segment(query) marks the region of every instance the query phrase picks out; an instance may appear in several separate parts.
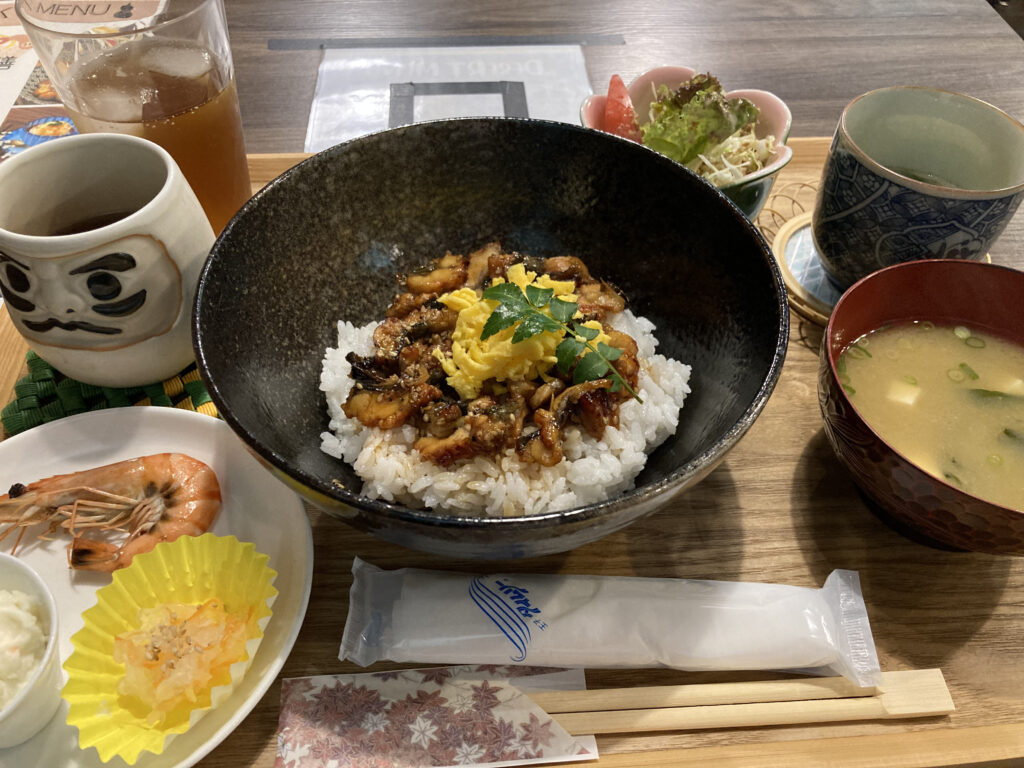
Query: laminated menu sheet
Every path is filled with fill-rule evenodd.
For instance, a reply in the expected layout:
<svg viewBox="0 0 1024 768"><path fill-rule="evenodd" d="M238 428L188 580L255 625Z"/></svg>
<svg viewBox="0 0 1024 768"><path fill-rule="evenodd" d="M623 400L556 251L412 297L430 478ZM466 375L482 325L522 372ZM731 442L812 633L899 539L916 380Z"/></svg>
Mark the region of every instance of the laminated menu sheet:
<svg viewBox="0 0 1024 768"><path fill-rule="evenodd" d="M58 94L52 85L15 13L14 3L0 2L0 161L38 144L77 132ZM55 17L80 23L81 30L101 33L113 31L108 22L131 20L141 26L149 22L161 9L166 0L134 0L122 2L71 2L47 3Z"/></svg>

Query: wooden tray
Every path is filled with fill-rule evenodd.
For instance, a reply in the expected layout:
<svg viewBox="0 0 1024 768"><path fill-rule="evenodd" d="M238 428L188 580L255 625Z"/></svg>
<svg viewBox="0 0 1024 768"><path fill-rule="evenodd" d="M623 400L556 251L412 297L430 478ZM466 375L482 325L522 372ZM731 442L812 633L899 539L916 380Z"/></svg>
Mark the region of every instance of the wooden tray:
<svg viewBox="0 0 1024 768"><path fill-rule="evenodd" d="M794 314L790 344L781 379L763 414L717 470L662 511L600 541L565 554L508 565L512 571L565 572L779 582L818 587L832 568L859 569L883 670L941 667L957 709L951 716L923 720L738 729L671 734L599 737L600 766L610 768L759 767L908 768L1002 762L1005 768L1024 763L1024 560L938 551L907 540L873 515L831 453L822 433L816 395L817 358L821 329ZM383 567L473 568L379 542L309 508L317 549L316 577L305 624L282 675L286 677L363 671L335 659L346 614L352 553ZM276 683L243 724L201 763L204 767L273 766L280 685ZM794 190L798 204L809 207L822 165L830 142L827 138L793 138L794 160L781 173L774 192ZM766 676L675 673L666 669L587 672L592 688L752 680ZM7 403L23 366L25 343L0 311L0 401ZM251 156L254 190L303 158L303 154ZM761 215L759 222L771 242L778 224ZM798 211L781 208L783 197L768 202L784 218Z"/></svg>

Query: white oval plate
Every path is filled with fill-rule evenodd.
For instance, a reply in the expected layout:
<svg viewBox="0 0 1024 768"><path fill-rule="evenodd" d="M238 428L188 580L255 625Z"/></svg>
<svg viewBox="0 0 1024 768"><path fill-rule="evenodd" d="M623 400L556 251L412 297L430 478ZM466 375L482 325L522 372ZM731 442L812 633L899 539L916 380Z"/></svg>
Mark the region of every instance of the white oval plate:
<svg viewBox="0 0 1024 768"><path fill-rule="evenodd" d="M182 768L193 765L219 744L252 710L275 679L295 641L307 607L312 578L313 550L311 530L300 498L278 481L249 454L242 443L222 421L202 414L166 407L125 407L77 415L46 424L0 442L0 488L4 491L15 482L27 483L57 474L82 470L130 458L164 452L183 452L211 465L218 477L224 502L210 531L255 543L257 551L270 555L269 565L279 573L274 584L279 591L265 635L250 669L230 698L206 714L193 728L171 740L163 754L142 753L135 768ZM60 656L62 664L73 650L69 639L82 627L81 613L94 604L96 589L110 582L110 575L69 571L65 549L70 540L66 534L48 542L34 539L35 528L24 537L17 555L41 574L53 592L59 611ZM25 744L0 751L0 766L53 766L91 768L128 766L119 757L102 764L95 749L79 750L77 730L66 724L67 705L64 701L51 722ZM9 551L17 531L0 545L0 550Z"/></svg>

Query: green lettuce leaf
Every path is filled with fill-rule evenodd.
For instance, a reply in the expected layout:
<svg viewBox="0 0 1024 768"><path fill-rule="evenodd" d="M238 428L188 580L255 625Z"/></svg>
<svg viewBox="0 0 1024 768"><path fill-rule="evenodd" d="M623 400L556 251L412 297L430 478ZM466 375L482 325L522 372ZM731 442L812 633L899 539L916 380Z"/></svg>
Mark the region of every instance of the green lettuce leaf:
<svg viewBox="0 0 1024 768"><path fill-rule="evenodd" d="M756 122L758 115L758 108L746 98L727 99L718 79L708 74L701 74L682 84L674 92L663 85L659 88L657 100L651 105L651 121L641 128L643 144L685 165L702 153L717 145L739 130Z"/></svg>

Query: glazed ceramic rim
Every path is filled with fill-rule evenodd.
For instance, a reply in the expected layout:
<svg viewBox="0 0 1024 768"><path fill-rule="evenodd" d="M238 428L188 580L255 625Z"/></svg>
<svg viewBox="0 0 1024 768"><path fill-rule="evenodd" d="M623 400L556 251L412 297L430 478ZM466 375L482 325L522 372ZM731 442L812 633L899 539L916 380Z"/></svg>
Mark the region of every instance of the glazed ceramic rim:
<svg viewBox="0 0 1024 768"><path fill-rule="evenodd" d="M760 89L735 89L726 92L726 97L740 96L748 99L761 109L759 104L746 94L756 94L758 98L773 102L784 111L785 119L784 129L781 136L776 136L775 159L764 167L717 189L723 190L731 190L777 173L792 160L792 150L787 144L792 128L792 113L786 102L771 91ZM627 86L627 91L631 91L639 80L650 77L656 73L663 72L667 76L669 70L675 71L673 78L681 77L683 72L689 72L687 79L697 74L700 70L681 65L658 65L642 72L631 80ZM582 126L592 130L602 130L588 124L586 117L587 106L597 97L605 97L605 94L594 93L587 96L581 104L579 111L579 119Z"/></svg>
<svg viewBox="0 0 1024 768"><path fill-rule="evenodd" d="M278 472L321 497L334 508L342 506L429 528L467 528L484 529L499 526L526 529L556 527L568 522L580 523L602 517L623 505L635 506L677 490L693 477L700 479L712 470L747 432L762 412L779 380L787 351L790 329L790 315L786 285L770 247L763 234L721 190L709 184L702 186L731 211L737 224L753 235L777 293L779 312L778 334L770 362L754 397L736 421L707 448L657 481L618 494L602 501L562 510L512 517L488 517L445 514L365 497L312 475L269 447L237 419L219 386L209 375L209 356L204 346L199 312L219 246L252 208L279 186L334 154L351 151L386 134L423 131L442 124L500 121L600 136L599 141L626 142L676 173L697 177L693 172L663 155L611 134L565 123L529 118L483 117L464 117L421 122L368 134L331 147L303 160L271 181L251 197L229 222L217 239L199 276L192 320L193 343L198 371L221 417L252 450ZM636 517L623 521L619 528L628 526Z"/></svg>
<svg viewBox="0 0 1024 768"><path fill-rule="evenodd" d="M990 103L978 98L959 92L927 86L889 86L869 91L854 98L843 108L838 125L837 130L859 161L876 174L903 186L931 196L945 198L965 200L986 200L1011 196L1024 190L1024 181L1010 187L994 189L973 189L945 186L917 180L894 171L872 159L853 139L847 128L847 117L851 108L863 100L870 98L878 94L899 91L915 91L949 95L959 100L974 103L1009 121L1020 132L1024 135L1024 125L1007 113Z"/></svg>
<svg viewBox="0 0 1024 768"><path fill-rule="evenodd" d="M977 270L999 270L1009 275L1013 275L1024 281L1024 275L1021 271L1007 266L964 259L922 259L893 265L877 270L862 278L848 288L836 303L827 323L823 340L832 380L836 383L839 396L857 415L860 421L870 433L908 466L925 478L941 484L955 493L1014 515L1024 515L1024 510L1014 509L967 492L924 470L919 465L893 446L891 442L879 434L863 414L850 399L841 383L836 365L837 355L833 354L831 341L834 333L834 323L845 301L856 291L869 282L880 279L886 279L886 275L892 271L908 268L917 269L928 268L922 265L932 264L941 265L956 265L955 269ZM849 339L844 344L844 349L856 339Z"/></svg>
<svg viewBox="0 0 1024 768"><path fill-rule="evenodd" d="M158 190L145 203L118 220L100 227L63 235L30 235L8 229L0 219L0 231L12 242L24 247L37 246L46 243L58 243L69 248L75 247L76 240L83 247L97 239L96 233L101 233L103 238L110 228L136 225L157 206L163 206L168 198L174 193L177 166L170 154L161 146L151 141L128 134L106 133L89 133L72 135L38 145L30 152L22 152L0 164L0 185L4 182L7 176L16 172L21 166L39 161L44 154L76 153L85 150L98 152L98 148L90 149L88 145L120 144L133 145L140 151L154 156L162 162L164 178Z"/></svg>
<svg viewBox="0 0 1024 768"><path fill-rule="evenodd" d="M18 708L29 695L35 685L43 675L51 659L57 652L59 636L58 625L58 610L55 598L45 582L37 572L14 556L0 552L0 561L7 561L16 569L25 572L38 589L44 613L49 624L47 631L47 642L42 657L31 675L15 696L0 711L0 725ZM37 599L38 595L29 595ZM59 697L59 687L57 691Z"/></svg>

